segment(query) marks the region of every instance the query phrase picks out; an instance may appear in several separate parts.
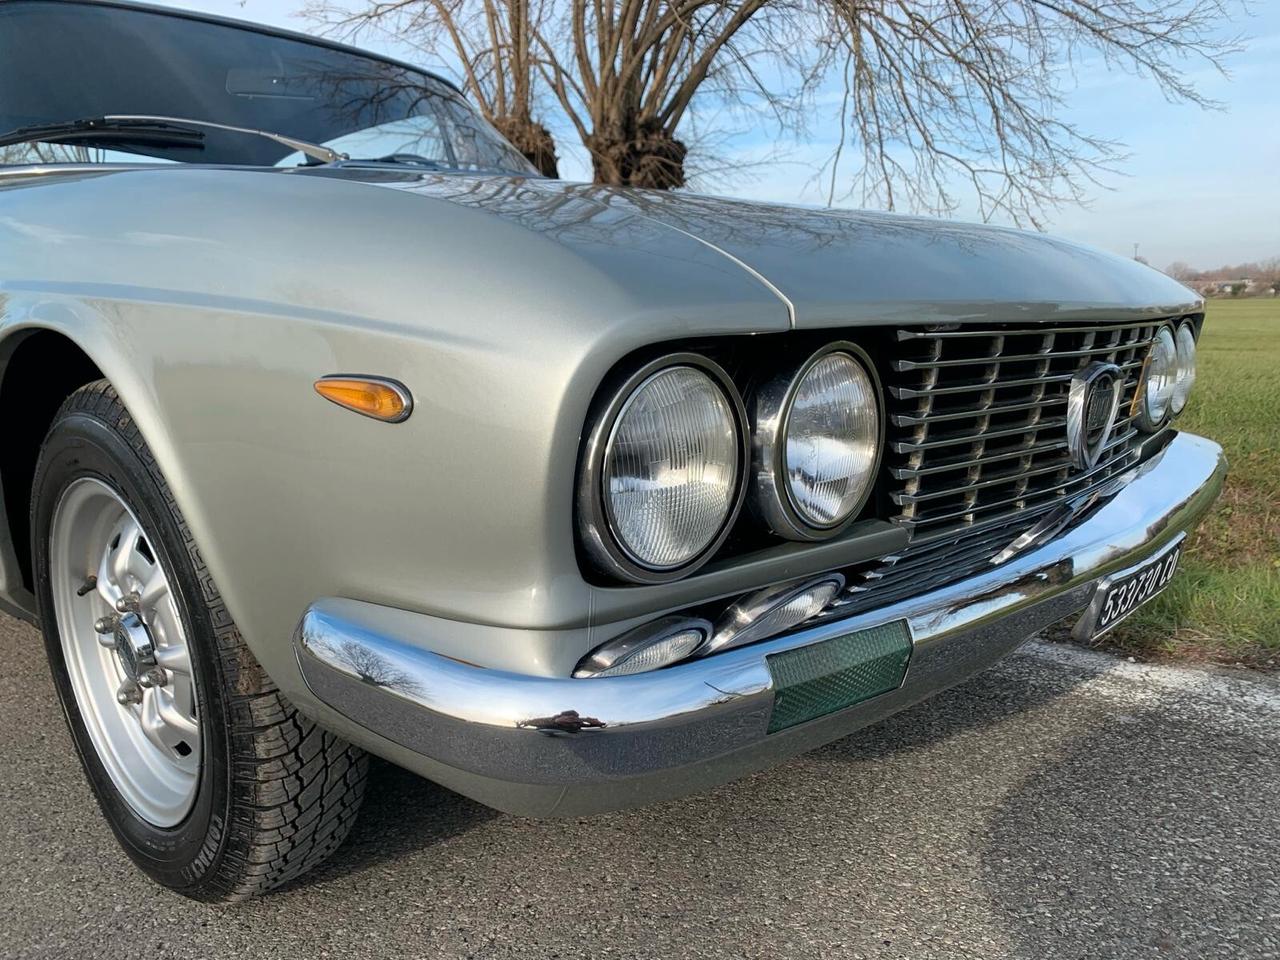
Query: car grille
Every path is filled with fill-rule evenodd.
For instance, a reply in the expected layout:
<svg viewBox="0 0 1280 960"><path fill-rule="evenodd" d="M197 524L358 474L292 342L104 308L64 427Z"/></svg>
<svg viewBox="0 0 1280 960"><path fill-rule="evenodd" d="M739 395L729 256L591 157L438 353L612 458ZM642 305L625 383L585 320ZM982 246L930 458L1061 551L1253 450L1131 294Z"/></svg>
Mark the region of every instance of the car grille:
<svg viewBox="0 0 1280 960"><path fill-rule="evenodd" d="M1103 489L1138 460L1140 442L1131 409L1146 355L1159 324L1048 325L985 325L977 329L958 326L898 329L891 369L885 371L887 412L886 459L894 521L912 532L905 550L850 574L850 592L841 608L878 606L973 574L1055 507ZM1073 375L1095 361L1117 363L1123 374L1120 413L1110 441L1095 466L1084 470L1073 465L1068 448L1066 419L1069 385Z"/></svg>

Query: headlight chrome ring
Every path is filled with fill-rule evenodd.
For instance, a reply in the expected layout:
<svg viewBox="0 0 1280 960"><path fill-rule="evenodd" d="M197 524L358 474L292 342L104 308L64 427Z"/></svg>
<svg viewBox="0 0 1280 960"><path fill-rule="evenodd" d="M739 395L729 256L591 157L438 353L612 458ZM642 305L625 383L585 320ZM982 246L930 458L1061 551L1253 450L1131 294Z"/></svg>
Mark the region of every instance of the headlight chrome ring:
<svg viewBox="0 0 1280 960"><path fill-rule="evenodd" d="M1190 321L1185 321L1179 325L1175 336L1176 356L1176 369L1175 384L1170 403L1172 416L1178 416L1185 408L1196 377L1196 338L1194 326Z"/></svg>
<svg viewBox="0 0 1280 960"><path fill-rule="evenodd" d="M1178 370L1176 342L1173 328L1166 323L1159 328L1152 342L1144 368L1141 388L1137 396L1137 421L1140 428L1149 433L1159 432L1168 422L1171 415L1172 398L1175 391Z"/></svg>
<svg viewBox="0 0 1280 960"><path fill-rule="evenodd" d="M857 517L874 487L883 452L885 428L881 385L872 362L863 349L847 341L833 341L812 354L800 365L774 378L757 391L753 403L753 507L768 528L775 534L792 540L807 541L827 540L838 535ZM826 493L829 501L833 496L837 505L818 516L811 503L806 505L795 492L791 467L799 470L798 464L788 463L789 446L802 446L791 433L798 428L795 410L797 400L811 373L835 375L839 357L858 367L858 374L850 381L850 390L870 401L872 421L868 428L865 409L851 415L862 420L861 437L853 440L851 449L842 452L860 462L858 476L845 478L848 484L841 491L838 483ZM810 447L829 442L829 438L815 436L810 442Z"/></svg>
<svg viewBox="0 0 1280 960"><path fill-rule="evenodd" d="M744 498L749 446L745 409L734 383L720 366L698 353L672 353L645 364L613 387L607 386L599 395L605 398L589 421L591 427L579 466L576 500L579 539L588 558L597 569L611 577L637 583L656 584L683 578L707 561L723 542L739 512ZM684 512L665 526L680 532L700 531L692 548L672 555L674 548L634 542L637 532L663 527L662 518L653 519L655 501L661 508L661 489L638 509L626 510L623 497L645 498L647 487L661 487L661 477L638 476L610 491L610 464L625 458L621 446L662 445L661 456L671 457L670 462L701 456L713 445L723 454L732 453L732 478L722 496L713 481L681 502ZM682 394L703 392L710 401L705 408L694 403L685 414L713 418L725 414L733 436L689 433L675 438L671 427L697 428L670 411ZM637 470L645 470L651 450L631 458ZM698 502L706 497L723 502L723 508L708 515L706 502ZM729 467L729 463L706 463L708 469ZM655 432L660 426L667 429L666 436ZM647 393L664 393L656 400Z"/></svg>

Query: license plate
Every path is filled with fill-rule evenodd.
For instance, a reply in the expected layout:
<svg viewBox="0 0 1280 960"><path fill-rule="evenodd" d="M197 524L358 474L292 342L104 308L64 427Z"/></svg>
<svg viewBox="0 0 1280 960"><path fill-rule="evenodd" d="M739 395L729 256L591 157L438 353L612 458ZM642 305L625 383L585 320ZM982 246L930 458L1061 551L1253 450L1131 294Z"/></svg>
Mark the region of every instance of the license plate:
<svg viewBox="0 0 1280 960"><path fill-rule="evenodd" d="M1100 583L1090 606L1081 617L1073 632L1077 639L1093 640L1107 632L1164 589L1172 579L1182 552L1185 534L1152 557L1134 566L1110 576Z"/></svg>

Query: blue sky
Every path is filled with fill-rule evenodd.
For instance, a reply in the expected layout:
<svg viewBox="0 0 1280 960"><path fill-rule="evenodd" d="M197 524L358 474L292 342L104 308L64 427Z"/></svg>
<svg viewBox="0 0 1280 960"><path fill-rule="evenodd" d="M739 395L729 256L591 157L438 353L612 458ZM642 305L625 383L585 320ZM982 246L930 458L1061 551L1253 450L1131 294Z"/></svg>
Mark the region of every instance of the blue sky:
<svg viewBox="0 0 1280 960"><path fill-rule="evenodd" d="M1251 16L1222 26L1224 34L1247 34L1246 50L1230 60L1231 77L1225 79L1212 70L1196 70L1197 84L1206 95L1227 105L1224 111L1205 111L1192 106L1168 104L1150 81L1086 64L1069 98L1068 117L1089 133L1123 142L1128 158L1103 187L1093 190L1088 207L1064 207L1050 216L1050 232L1131 256L1136 241L1142 255L1159 268L1180 259L1202 268L1280 255L1280 0L1259 0ZM839 131L835 114L828 125L816 125L806 141L774 143L771 131L738 135L720 151L744 160L786 155L783 159L752 166L748 177L715 181L714 192L784 202L821 203L826 196L814 180L815 169L831 154ZM306 31L310 25L295 15L303 0L154 0L159 2ZM562 175L573 180L590 178L584 152L561 138ZM416 60L422 59L369 37L367 45ZM976 220L977 208L963 208L956 216Z"/></svg>

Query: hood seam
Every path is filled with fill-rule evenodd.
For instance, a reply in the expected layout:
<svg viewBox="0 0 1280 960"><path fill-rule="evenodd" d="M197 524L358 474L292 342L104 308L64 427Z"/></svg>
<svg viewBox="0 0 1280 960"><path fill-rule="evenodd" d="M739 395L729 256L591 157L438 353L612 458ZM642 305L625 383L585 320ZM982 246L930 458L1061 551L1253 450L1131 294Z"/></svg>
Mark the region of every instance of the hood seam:
<svg viewBox="0 0 1280 960"><path fill-rule="evenodd" d="M737 265L768 289L782 302L788 313L789 329L796 330L796 309L794 303L771 281L751 265L719 246L693 233L646 213L633 211L633 215L640 217L658 225L668 228L697 242L716 252Z"/></svg>

